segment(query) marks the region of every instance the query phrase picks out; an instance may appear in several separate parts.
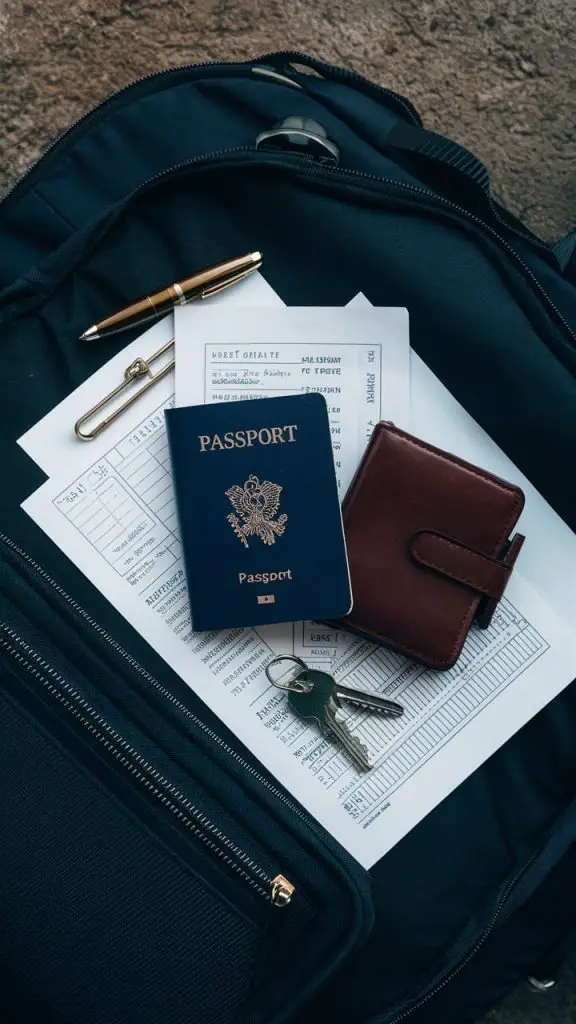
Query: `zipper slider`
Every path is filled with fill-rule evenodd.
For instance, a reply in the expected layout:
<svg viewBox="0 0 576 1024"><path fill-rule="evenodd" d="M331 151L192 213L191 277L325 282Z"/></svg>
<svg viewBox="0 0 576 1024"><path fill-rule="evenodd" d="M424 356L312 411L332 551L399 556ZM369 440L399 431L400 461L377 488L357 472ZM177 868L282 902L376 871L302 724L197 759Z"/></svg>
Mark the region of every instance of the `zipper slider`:
<svg viewBox="0 0 576 1024"><path fill-rule="evenodd" d="M290 903L296 887L282 874L278 874L271 882L271 901L273 905L280 907L286 906Z"/></svg>

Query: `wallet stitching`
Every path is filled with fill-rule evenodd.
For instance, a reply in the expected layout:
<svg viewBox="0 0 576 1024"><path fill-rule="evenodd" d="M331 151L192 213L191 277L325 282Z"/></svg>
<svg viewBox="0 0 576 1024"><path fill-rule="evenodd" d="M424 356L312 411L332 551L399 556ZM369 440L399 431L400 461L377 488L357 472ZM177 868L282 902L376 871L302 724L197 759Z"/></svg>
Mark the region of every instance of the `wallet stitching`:
<svg viewBox="0 0 576 1024"><path fill-rule="evenodd" d="M401 437L414 447L439 454L444 459L467 470L507 492L514 495L515 499L511 513L493 551L493 558L497 555L519 517L524 505L524 494L518 487L496 478L492 474L434 446L415 438L392 425L382 423L376 426L364 460L350 488L350 499L353 505L355 494L364 474L361 469L366 469L377 432L387 431ZM394 640L382 633L370 632L363 627L354 626L352 620L346 619L354 629L385 642L403 652L425 661L432 666L442 666L452 659L461 648L466 637L466 622L474 606L479 604L480 598L475 596L471 601L458 627L456 638L451 648L450 657L442 659L433 658L416 648L409 647Z"/></svg>
<svg viewBox="0 0 576 1024"><path fill-rule="evenodd" d="M504 591L503 587L500 597L481 588L479 584L473 580L457 574L453 571L431 560L424 554L417 552L417 542L411 545L411 551L423 565L438 571L455 581L471 586L478 592L490 598L499 600ZM489 559L480 552L474 551L451 541L446 538L442 538L446 546L458 552L468 551L480 559L484 559L497 569L501 569L505 577L504 586L505 588L511 573L512 567L506 566L504 562L499 562L495 559ZM432 535L433 531L420 531L420 533L428 533Z"/></svg>

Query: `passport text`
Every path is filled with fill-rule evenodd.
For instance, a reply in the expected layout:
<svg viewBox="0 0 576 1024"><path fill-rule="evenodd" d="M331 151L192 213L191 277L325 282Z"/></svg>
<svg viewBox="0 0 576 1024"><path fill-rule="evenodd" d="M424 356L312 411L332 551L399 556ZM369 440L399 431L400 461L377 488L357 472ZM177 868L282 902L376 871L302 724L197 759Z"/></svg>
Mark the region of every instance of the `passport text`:
<svg viewBox="0 0 576 1024"><path fill-rule="evenodd" d="M201 452L249 447L281 443L294 443L296 439L296 432L299 427L295 424L282 426L263 427L258 430L254 429L241 430L234 432L226 432L222 437L218 434L210 435L198 435Z"/></svg>

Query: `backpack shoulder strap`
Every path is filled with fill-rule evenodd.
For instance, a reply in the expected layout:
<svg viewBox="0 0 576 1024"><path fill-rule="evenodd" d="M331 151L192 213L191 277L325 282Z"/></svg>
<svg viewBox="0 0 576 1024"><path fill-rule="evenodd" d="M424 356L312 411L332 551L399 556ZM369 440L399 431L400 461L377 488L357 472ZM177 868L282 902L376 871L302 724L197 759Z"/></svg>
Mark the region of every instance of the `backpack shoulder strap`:
<svg viewBox="0 0 576 1024"><path fill-rule="evenodd" d="M487 169L481 161L464 147L450 139L436 133L399 120L386 137L386 144L400 149L444 164L463 174L489 197L490 193L490 177Z"/></svg>

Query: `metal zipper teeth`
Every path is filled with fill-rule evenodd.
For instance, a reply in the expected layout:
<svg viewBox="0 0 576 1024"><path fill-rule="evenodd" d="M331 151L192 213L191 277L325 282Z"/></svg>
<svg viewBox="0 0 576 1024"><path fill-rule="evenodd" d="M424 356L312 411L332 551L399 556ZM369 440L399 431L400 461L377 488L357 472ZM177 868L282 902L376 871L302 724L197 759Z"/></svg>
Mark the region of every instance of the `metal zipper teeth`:
<svg viewBox="0 0 576 1024"><path fill-rule="evenodd" d="M253 61L240 62L236 61L206 61L193 64L180 65L170 69L162 69L140 77L106 97L70 125L53 140L39 157L35 160L21 177L5 192L0 201L0 207L45 158L78 127L93 116L96 112L106 107L119 97L145 83L166 75L177 75L183 72L218 66L223 67L244 67L248 70L253 66L259 66L271 58L288 58L294 62L302 61L304 65L308 65L309 56L300 51L281 51L266 54ZM394 91L370 82L369 84L397 102L403 107L412 122L420 126L421 122L405 99ZM336 76L330 65L318 60L312 67L318 64L322 69L330 70L333 77L357 79L368 82L362 75L349 69L337 69Z"/></svg>
<svg viewBox="0 0 576 1024"><path fill-rule="evenodd" d="M235 750L231 747L216 733L184 705L113 638L29 555L7 536L0 532L0 540L28 563L90 626L105 641L140 675L167 699L228 756L280 801L320 838L324 835L320 826L308 816L271 782L261 774Z"/></svg>
<svg viewBox="0 0 576 1024"><path fill-rule="evenodd" d="M486 926L484 931L474 946L442 980L429 992L399 1014L389 1020L383 1019L382 1024L398 1024L416 1012L444 989L468 964L480 950L494 929L499 916L511 893L516 886L535 861L540 853L540 848L530 858L504 888L498 899L489 922Z"/></svg>
<svg viewBox="0 0 576 1024"><path fill-rule="evenodd" d="M79 721L150 794L176 817L181 825L191 832L213 853L244 879L263 898L270 900L270 892L260 885L259 879L272 886L273 878L226 836L197 808L156 770L125 740L113 728L69 683L14 631L6 623L1 623L4 633L20 647L15 646L4 637L0 637L0 648L6 649L13 659L41 682L51 696ZM155 783L168 792L181 806L177 806ZM41 673L46 673L60 685L61 689ZM67 697L62 693L61 688L66 691ZM32 664L29 657L37 664Z"/></svg>
<svg viewBox="0 0 576 1024"><path fill-rule="evenodd" d="M484 221L464 208L434 192L405 182L400 182L344 167L327 167L313 158L305 156L293 156L292 159L297 168L305 164L318 176L325 172L329 179L333 175L344 175L388 186L394 189L424 196L457 213L466 220L473 222L496 240L499 244L520 267L571 337L572 343L576 346L576 335L563 315L523 259L510 244L489 225ZM254 157L255 151L242 146L237 146L184 161L165 171L157 173L145 181L128 197L127 202L132 202L142 193L159 182L201 163L211 163L218 159L242 153ZM271 159L265 162L286 168L286 156L281 159Z"/></svg>

